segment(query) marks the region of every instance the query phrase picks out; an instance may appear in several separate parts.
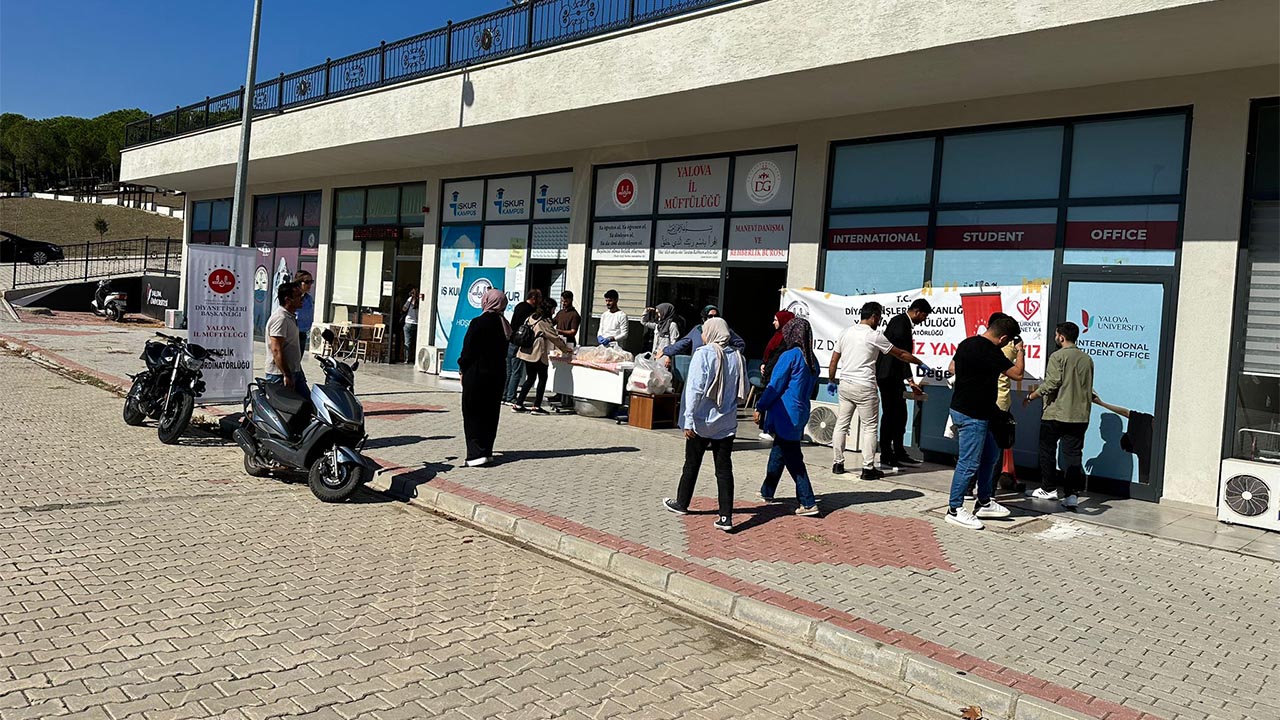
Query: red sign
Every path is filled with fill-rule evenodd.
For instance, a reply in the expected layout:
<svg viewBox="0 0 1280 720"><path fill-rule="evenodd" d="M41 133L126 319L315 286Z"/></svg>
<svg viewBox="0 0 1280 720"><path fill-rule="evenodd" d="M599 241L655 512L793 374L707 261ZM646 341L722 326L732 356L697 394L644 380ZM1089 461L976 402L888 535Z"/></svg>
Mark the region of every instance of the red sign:
<svg viewBox="0 0 1280 720"><path fill-rule="evenodd" d="M1056 224L1012 224L1010 225L971 225L939 226L937 230L935 248L948 250L961 249L995 249L1028 250L1054 249L1056 234Z"/></svg>
<svg viewBox="0 0 1280 720"><path fill-rule="evenodd" d="M831 250L874 250L897 249L913 250L926 248L927 227L922 226L909 226L905 227L885 227L828 229L826 247Z"/></svg>
<svg viewBox="0 0 1280 720"><path fill-rule="evenodd" d="M997 312L1003 312L1001 293L980 293L961 296L962 308L967 336L971 337L985 332L991 315Z"/></svg>
<svg viewBox="0 0 1280 720"><path fill-rule="evenodd" d="M624 176L618 180L615 191L617 205L624 208L629 207L635 195L635 183L628 177Z"/></svg>
<svg viewBox="0 0 1280 720"><path fill-rule="evenodd" d="M1177 248L1178 221L1138 221L1068 221L1066 228L1066 247L1084 249L1152 249L1171 250Z"/></svg>
<svg viewBox="0 0 1280 720"><path fill-rule="evenodd" d="M387 226L358 226L353 229L353 239L360 242L385 240L397 240L400 235L400 228L397 226Z"/></svg>
<svg viewBox="0 0 1280 720"><path fill-rule="evenodd" d="M212 271L209 275L207 281L211 290L222 295L228 293L234 289L236 284L236 279L234 273L224 268L219 268Z"/></svg>

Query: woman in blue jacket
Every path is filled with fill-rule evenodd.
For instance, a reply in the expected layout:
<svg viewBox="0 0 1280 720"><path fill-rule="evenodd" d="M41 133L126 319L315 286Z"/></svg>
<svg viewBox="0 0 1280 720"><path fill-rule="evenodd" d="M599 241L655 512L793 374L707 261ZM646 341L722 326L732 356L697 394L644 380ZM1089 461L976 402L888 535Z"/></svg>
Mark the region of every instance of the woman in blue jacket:
<svg viewBox="0 0 1280 720"><path fill-rule="evenodd" d="M800 443L810 415L811 399L818 379L819 365L813 350L812 329L806 318L795 318L783 327L783 350L771 373L769 383L760 397L755 415L758 423L762 412L765 418L764 430L775 437L760 495L765 502L775 502L774 496L784 465L795 481L797 498L800 504L795 514L803 516L817 516L819 512L803 457Z"/></svg>

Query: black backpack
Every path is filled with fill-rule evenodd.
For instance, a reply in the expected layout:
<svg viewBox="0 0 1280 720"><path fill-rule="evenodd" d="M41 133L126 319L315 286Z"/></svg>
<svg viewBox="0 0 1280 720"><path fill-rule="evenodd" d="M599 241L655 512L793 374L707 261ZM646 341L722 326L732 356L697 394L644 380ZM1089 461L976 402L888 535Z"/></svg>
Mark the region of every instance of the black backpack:
<svg viewBox="0 0 1280 720"><path fill-rule="evenodd" d="M537 335L536 331L532 326L526 323L521 325L514 329L510 338L510 343L517 346L521 350L526 351L531 350Z"/></svg>

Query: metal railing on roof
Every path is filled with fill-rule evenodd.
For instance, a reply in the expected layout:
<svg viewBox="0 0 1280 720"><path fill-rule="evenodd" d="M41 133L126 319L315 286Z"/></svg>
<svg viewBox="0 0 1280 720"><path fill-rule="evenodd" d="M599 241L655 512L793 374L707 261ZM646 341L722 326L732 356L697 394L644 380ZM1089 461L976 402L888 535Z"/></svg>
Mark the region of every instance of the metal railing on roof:
<svg viewBox="0 0 1280 720"><path fill-rule="evenodd" d="M251 95L254 115L271 114L357 92L445 72L491 60L518 55L726 3L733 0L530 0L518 5L406 38L308 68L257 83ZM246 93L240 89L126 125L124 143L125 148L238 122Z"/></svg>

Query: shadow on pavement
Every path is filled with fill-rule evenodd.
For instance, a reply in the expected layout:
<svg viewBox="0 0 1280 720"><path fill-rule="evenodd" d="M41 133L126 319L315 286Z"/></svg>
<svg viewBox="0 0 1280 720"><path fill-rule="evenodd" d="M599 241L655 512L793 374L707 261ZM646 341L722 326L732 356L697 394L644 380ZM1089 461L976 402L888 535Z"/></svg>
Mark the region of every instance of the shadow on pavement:
<svg viewBox="0 0 1280 720"><path fill-rule="evenodd" d="M925 496L922 492L901 488L896 488L887 492L846 492L826 493L819 496L819 506L823 516L838 510L877 503L916 499ZM734 507L735 518L747 517L744 521L735 525L735 532L741 532L781 517L794 515L797 504L794 500L784 499L781 503L744 508ZM716 510L709 510L704 514L714 514ZM779 489L785 487L780 484ZM697 510L690 513L696 514Z"/></svg>
<svg viewBox="0 0 1280 720"><path fill-rule="evenodd" d="M515 450L500 452L494 465L506 464L515 461L526 460L564 458L639 452L639 448L631 446L615 446L615 447L526 450Z"/></svg>
<svg viewBox="0 0 1280 720"><path fill-rule="evenodd" d="M438 440L449 440L454 439L454 436L445 436L441 435L433 436L409 435L399 435L379 438L370 438L365 445L365 449L372 450L404 446L422 442Z"/></svg>
<svg viewBox="0 0 1280 720"><path fill-rule="evenodd" d="M417 496L417 488L422 485L428 483L440 474L453 470L456 466L450 463L424 463L421 467L396 475L391 478L390 486L386 493L387 497L402 501L410 500Z"/></svg>

